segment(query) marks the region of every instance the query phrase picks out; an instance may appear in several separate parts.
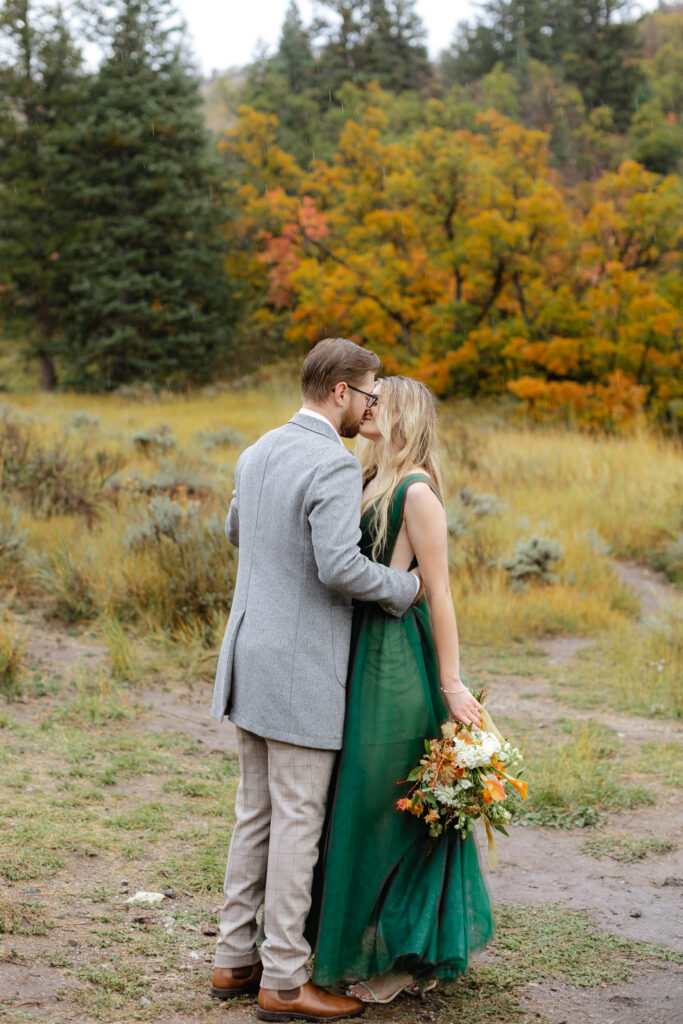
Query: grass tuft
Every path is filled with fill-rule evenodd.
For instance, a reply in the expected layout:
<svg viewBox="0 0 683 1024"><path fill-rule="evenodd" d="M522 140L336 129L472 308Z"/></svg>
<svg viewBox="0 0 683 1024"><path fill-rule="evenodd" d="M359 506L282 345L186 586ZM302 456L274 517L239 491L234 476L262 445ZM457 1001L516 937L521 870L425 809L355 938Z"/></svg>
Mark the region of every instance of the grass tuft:
<svg viewBox="0 0 683 1024"><path fill-rule="evenodd" d="M13 900L0 894L0 934L43 935L47 934L51 927L44 918L39 905L18 899Z"/></svg>
<svg viewBox="0 0 683 1024"><path fill-rule="evenodd" d="M643 860L650 855L659 855L676 849L677 843L653 837L640 837L627 834L614 834L606 833L587 839L582 848L584 852L598 859L609 857L614 860L629 863L633 863Z"/></svg>
<svg viewBox="0 0 683 1024"><path fill-rule="evenodd" d="M141 672L141 661L137 647L117 617L111 614L106 614L102 621L102 631L105 642L108 647L112 678L117 681L134 683L139 681Z"/></svg>
<svg viewBox="0 0 683 1024"><path fill-rule="evenodd" d="M617 756L619 744L613 730L593 722L565 722L567 736L557 742L536 734L520 741L526 763L526 777L529 783L529 798L520 805L519 819L527 824L544 825L559 828L585 827L599 825L605 820L606 812L655 802L650 790L625 782Z"/></svg>
<svg viewBox="0 0 683 1024"><path fill-rule="evenodd" d="M71 682L74 696L63 705L55 714L60 721L80 725L101 725L105 723L130 718L133 714L133 708L130 696L121 686L114 682L106 670L102 668L83 667L75 672Z"/></svg>
<svg viewBox="0 0 683 1024"><path fill-rule="evenodd" d="M543 981L550 977L561 979L571 984L587 987L627 980L632 973L635 965L647 955L671 961L683 962L683 957L664 947L642 943L625 937L599 931L586 912L574 912L553 904L539 906L501 905L496 912L496 949L511 954L525 981Z"/></svg>
<svg viewBox="0 0 683 1024"><path fill-rule="evenodd" d="M9 615L4 615L0 620L0 692L8 701L19 695L22 691L21 674L21 665L25 644L24 637L19 635L18 628Z"/></svg>

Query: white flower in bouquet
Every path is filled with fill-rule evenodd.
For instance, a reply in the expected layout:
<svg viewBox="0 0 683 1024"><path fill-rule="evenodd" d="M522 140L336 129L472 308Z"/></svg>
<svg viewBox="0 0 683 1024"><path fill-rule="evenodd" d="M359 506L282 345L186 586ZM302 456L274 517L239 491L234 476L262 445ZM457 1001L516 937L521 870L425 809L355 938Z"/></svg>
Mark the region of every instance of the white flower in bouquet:
<svg viewBox="0 0 683 1024"><path fill-rule="evenodd" d="M502 745L496 737L490 733L473 730L470 736L471 742L456 738L451 742L456 756L456 763L462 767L467 768L483 767L490 764L492 756L502 753Z"/></svg>

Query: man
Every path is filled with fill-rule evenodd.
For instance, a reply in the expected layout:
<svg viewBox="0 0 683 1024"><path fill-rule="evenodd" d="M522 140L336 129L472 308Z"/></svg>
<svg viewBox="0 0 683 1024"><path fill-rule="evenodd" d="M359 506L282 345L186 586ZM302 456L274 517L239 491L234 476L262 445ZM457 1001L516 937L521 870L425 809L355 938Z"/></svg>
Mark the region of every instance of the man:
<svg viewBox="0 0 683 1024"><path fill-rule="evenodd" d="M356 435L367 404L375 401L372 391L379 361L376 355L344 339L326 339L315 346L301 368L303 407L286 425L268 433L242 454L236 468L235 491L226 522L226 537L241 550L234 599L219 658L211 715L221 721L226 713L237 728L241 776L236 803L236 823L229 852L211 992L220 999L258 991L258 1019L327 1021L357 1016L364 1010L360 1000L330 994L309 981L305 965L311 951L303 935L335 752L341 749L353 598L376 601L395 616L406 614L421 588L417 576L370 562L358 548L362 483L359 464L340 439ZM265 938L258 955L256 914L263 901Z"/></svg>

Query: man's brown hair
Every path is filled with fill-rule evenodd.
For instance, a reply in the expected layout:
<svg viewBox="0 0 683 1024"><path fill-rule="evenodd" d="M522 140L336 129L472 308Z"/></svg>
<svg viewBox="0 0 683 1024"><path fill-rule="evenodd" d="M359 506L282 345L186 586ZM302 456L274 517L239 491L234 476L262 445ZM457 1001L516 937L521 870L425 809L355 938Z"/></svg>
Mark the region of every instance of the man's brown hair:
<svg viewBox="0 0 683 1024"><path fill-rule="evenodd" d="M376 373L380 366L380 360L376 354L344 338L326 338L316 344L304 361L301 372L301 387L303 399L319 403L324 402L337 383L344 382L357 386L368 372Z"/></svg>

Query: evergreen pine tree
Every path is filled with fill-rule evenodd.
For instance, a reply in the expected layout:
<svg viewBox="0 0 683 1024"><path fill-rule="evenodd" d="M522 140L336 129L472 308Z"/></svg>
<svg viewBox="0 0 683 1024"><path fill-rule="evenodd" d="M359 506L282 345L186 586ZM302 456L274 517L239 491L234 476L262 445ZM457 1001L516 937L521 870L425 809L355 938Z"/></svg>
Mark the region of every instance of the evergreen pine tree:
<svg viewBox="0 0 683 1024"><path fill-rule="evenodd" d="M316 130L319 126L321 104L316 63L311 44L309 31L305 29L296 3L291 0L283 23L278 49L272 57L262 54L249 68L241 99L247 105L276 114L278 119L277 143L280 147L293 154L303 166L307 166L316 152Z"/></svg>
<svg viewBox="0 0 683 1024"><path fill-rule="evenodd" d="M68 194L56 201L56 162L63 164L65 156L59 141L79 119L86 83L79 56L60 8L48 13L25 0L6 0L0 15L0 26L4 45L0 65L0 291L0 306L5 334L29 356L38 358L40 386L51 390L57 382L54 355L69 317L67 297L71 270L63 252L73 231L74 209Z"/></svg>
<svg viewBox="0 0 683 1024"><path fill-rule="evenodd" d="M420 89L428 83L431 76L431 69L427 51L424 42L426 31L415 9L415 0L369 0L367 13L368 25L357 61L366 72L377 79L385 90L397 92Z"/></svg>
<svg viewBox="0 0 683 1024"><path fill-rule="evenodd" d="M479 79L500 62L523 83L529 58L548 64L566 81L578 87L588 109L609 105L613 110L617 127L626 127L634 107L637 93L643 82L643 74L634 59L639 53L636 23L625 19L632 0L487 0L482 5L482 17L473 25L462 23L451 48L442 55L442 70L446 78L465 84Z"/></svg>
<svg viewBox="0 0 683 1024"><path fill-rule="evenodd" d="M426 31L415 9L415 0L322 0L322 5L336 14L337 22L323 22L324 42L320 59L320 75L328 85L333 96L345 82L363 84L376 79L385 90L400 92L410 89L417 90L428 84L431 77L431 68L424 42Z"/></svg>
<svg viewBox="0 0 683 1024"><path fill-rule="evenodd" d="M588 108L607 106L614 111L615 126L622 130L627 128L636 105L638 91L645 85L645 76L636 61L641 52L637 24L624 18L616 20L614 16L627 13L631 5L630 0L582 0L578 3L567 4L563 14L563 38L558 35L558 56L565 79L578 87Z"/></svg>
<svg viewBox="0 0 683 1024"><path fill-rule="evenodd" d="M314 87L315 60L311 45L309 32L305 29L296 1L290 0L281 31L278 49L273 61L273 68L283 79L288 89L298 93Z"/></svg>
<svg viewBox="0 0 683 1024"><path fill-rule="evenodd" d="M206 381L230 356L232 311L230 288L223 265L224 241L220 226L227 218L220 166L201 118L198 83L188 61L169 0L119 0L109 52L94 77L80 131L71 138L78 165L71 162L62 178L63 195L76 196L82 207L76 237L67 254L76 271L70 288L71 328L63 347L66 383L77 388L110 388L139 378L166 384Z"/></svg>

